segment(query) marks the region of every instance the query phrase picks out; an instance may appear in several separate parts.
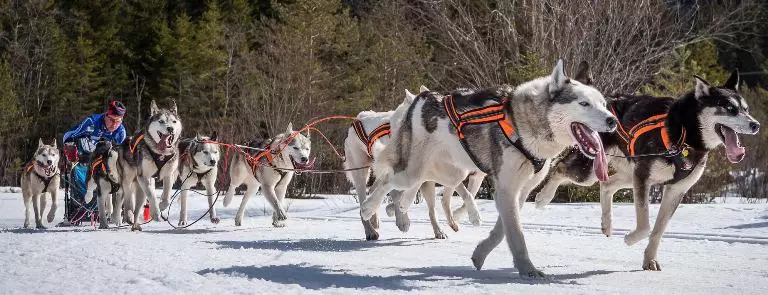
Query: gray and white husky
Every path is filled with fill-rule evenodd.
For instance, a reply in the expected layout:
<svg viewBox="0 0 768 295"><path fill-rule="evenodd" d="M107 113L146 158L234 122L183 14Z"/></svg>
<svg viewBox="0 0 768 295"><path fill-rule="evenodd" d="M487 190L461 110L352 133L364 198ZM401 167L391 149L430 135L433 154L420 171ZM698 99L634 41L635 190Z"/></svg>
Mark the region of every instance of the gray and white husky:
<svg viewBox="0 0 768 295"><path fill-rule="evenodd" d="M609 164L617 172L599 186L602 211L602 232L607 236L612 235L612 198L617 191L624 188L633 188L637 227L624 237L626 245L632 245L648 236L650 228L648 207L650 187L658 184L663 185L661 205L644 255L643 270L660 270L657 254L660 241L667 225L686 192L698 181L705 169L708 152L724 144L727 159L734 164L741 161L745 154L745 148L741 146L738 134L756 134L761 126L749 113L747 102L739 93L739 73L735 70L723 86L714 87L701 78L695 76L695 89L677 98L622 95L608 102L608 106L617 114L620 124L617 133L600 134L607 149L628 157L615 159ZM553 169L536 197L537 207L543 207L551 201L558 186L562 184L573 183L585 186L592 185L597 180L583 169L591 165L593 160L578 153L568 153L553 164ZM647 127L648 132L641 132L645 126L660 126L656 128Z"/></svg>
<svg viewBox="0 0 768 295"><path fill-rule="evenodd" d="M514 259L514 265L522 276L539 277L545 275L531 263L523 236L519 210L525 196L547 173L549 160L574 143L579 145L582 151L598 159L595 171L601 179L607 178L607 168L604 164L604 152L597 132L610 132L616 128L616 118L606 109L604 96L596 89L585 84L589 81L587 63L582 63L575 80L564 75L562 60L558 62L551 74L525 83L513 89L506 87L488 89L472 93L456 92L448 96L432 92L421 93L406 113L396 135L374 161L374 172L377 178L370 197L361 204L361 217L366 220L370 219L386 193L394 189L411 190L428 180L455 187L468 176L470 172L479 170L491 177L495 186L495 201L500 215L489 237L478 245L472 257L474 265L480 270L489 252L498 245L505 235ZM474 124L480 121L495 118L499 120L483 124ZM457 117L467 121L455 122Z"/></svg>
<svg viewBox="0 0 768 295"><path fill-rule="evenodd" d="M201 182L205 188L208 199L210 219L212 223L219 223L220 220L216 213L214 201L216 191L215 184L218 173L218 165L220 157L220 152L219 145L210 141L215 141L217 137L215 133L210 137L202 136L198 135L194 138L182 139L179 144L179 150L181 153L180 168L180 176L182 181L180 197L180 209L179 226L183 226L187 224L187 190Z"/></svg>
<svg viewBox="0 0 768 295"><path fill-rule="evenodd" d="M410 106L416 96L405 89L406 95L404 100L394 111L382 112L364 111L358 114L356 121L348 130L348 134L344 143L345 158L344 167L348 169L370 166L376 157L390 141L391 137L396 133L399 122L391 122L391 118L401 118ZM435 192L435 183L426 181L420 188L428 207L430 220L436 239L444 239L448 237L439 226L435 208L436 201ZM389 194L393 197L393 202L386 207L388 215L396 215L398 227L403 231L408 231L409 221L407 213L401 205L402 192L394 191ZM347 178L354 185L358 199L362 203L366 197L366 187L370 172L370 168L346 171ZM451 210L451 197L454 192L453 188L445 188L442 200L443 209L451 229L458 230L458 226ZM367 240L376 240L380 237L377 230L379 222L378 216L374 214L370 220L362 220ZM477 191L484 176L476 177L470 177L470 192L473 197ZM473 198L464 200L472 204L464 206L476 210L470 213L475 223L480 224L479 214ZM430 91L422 85L419 92ZM380 137L376 135L389 133Z"/></svg>
<svg viewBox="0 0 768 295"><path fill-rule="evenodd" d="M97 143L91 156L86 179L86 184L85 203L87 204L92 200L94 190L98 189L100 194L98 202L99 220L99 228L104 229L108 228L109 218L111 218L115 200L121 198L121 194L120 183L122 182L120 170L118 163L119 153L116 146L113 146L112 142L107 140L102 140Z"/></svg>
<svg viewBox="0 0 768 295"><path fill-rule="evenodd" d="M50 194L52 202L50 210L47 216L48 223L53 222L57 208L57 198L60 181L60 175L59 164L60 156L55 139L52 145L46 145L40 138L38 146L30 163L26 165L21 177L21 181L20 185L22 190L23 199L25 206L25 216L24 227L29 228L30 206L32 206L34 211L36 228L41 229L47 228L43 224L42 218L46 204L46 193Z"/></svg>
<svg viewBox="0 0 768 295"><path fill-rule="evenodd" d="M125 140L120 147L119 164L122 174L122 198L113 203L113 219L119 226L121 221L119 208L123 207L129 223L132 223L132 230L141 230L139 218L143 204L149 198L152 217L155 221L160 221L161 211L168 207L170 196L170 192L178 174L179 156L178 143L182 129L182 123L175 102L170 109L159 109L153 99L150 108L150 117L140 134ZM154 195L155 186L153 179L154 175L163 182L162 200L159 206Z"/></svg>
<svg viewBox="0 0 768 295"><path fill-rule="evenodd" d="M286 131L269 140L251 142L249 146L253 148L242 152L230 150L225 170L230 176L230 185L223 202L225 207L230 204L238 186L245 184L247 188L235 218L235 226L241 226L248 200L261 188L263 194L274 210L272 224L276 227L284 227L287 217L283 205L287 188L295 174L292 170L309 168L312 164L310 161L311 141L309 134L304 134L294 131L290 122Z"/></svg>

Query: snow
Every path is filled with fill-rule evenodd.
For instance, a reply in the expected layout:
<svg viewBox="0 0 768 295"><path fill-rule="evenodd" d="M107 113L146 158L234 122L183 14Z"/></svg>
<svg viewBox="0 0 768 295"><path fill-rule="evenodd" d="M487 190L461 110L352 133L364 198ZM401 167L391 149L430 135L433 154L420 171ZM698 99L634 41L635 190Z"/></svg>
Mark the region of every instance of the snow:
<svg viewBox="0 0 768 295"><path fill-rule="evenodd" d="M288 200L288 227L275 229L271 225L271 211L261 195L251 199L243 227L234 227L234 207L220 209L221 223L215 226L205 218L187 230L173 230L165 223L145 224L143 232L132 232L128 229L96 230L89 226L39 230L23 229L23 204L19 193L6 192L0 195L0 294L84 293L108 293L217 294L243 293L252 294L385 294L413 292L427 294L548 294L574 293L583 294L648 293L768 294L768 204L726 204L680 205L660 246L659 258L663 272L641 271L642 256L647 240L628 248L621 237L634 226L634 207L630 204L616 204L614 212L614 235L608 239L600 233L599 204L554 204L542 211L527 203L522 212L525 236L532 262L551 277L547 280L520 279L513 268L512 257L505 243L490 254L482 271L473 270L469 258L477 243L488 234L497 213L491 201L478 200L485 222L478 228L464 223L459 233L440 223L450 239L434 240L424 203L412 206L412 225L408 233L399 233L392 218L382 217L380 241L366 242L353 196L341 195L309 200ZM206 198L191 194L189 218L193 219L205 212ZM60 201L57 222L62 220L63 205ZM655 218L658 205L651 205L651 211ZM175 223L179 212L172 212L171 218Z"/></svg>

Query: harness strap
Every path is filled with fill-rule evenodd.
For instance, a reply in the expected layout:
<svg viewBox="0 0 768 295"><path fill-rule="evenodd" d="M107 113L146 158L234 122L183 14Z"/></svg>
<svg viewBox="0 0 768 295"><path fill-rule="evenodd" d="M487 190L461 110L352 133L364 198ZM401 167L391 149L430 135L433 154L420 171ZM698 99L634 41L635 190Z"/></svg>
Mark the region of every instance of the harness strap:
<svg viewBox="0 0 768 295"><path fill-rule="evenodd" d="M510 143L524 155L533 164L535 173L537 173L544 167L545 160L536 157L525 148L519 135L512 121L512 116L508 117L504 111L505 103L509 100L505 96L499 103L490 105L467 111L463 113L458 113L455 107L453 95L449 95L443 99L443 104L449 119L456 129L457 134L466 152L470 157L477 167L481 167L477 158L467 144L465 136L463 132L463 127L469 125L475 125L493 123L497 123L502 132Z"/></svg>
<svg viewBox="0 0 768 295"><path fill-rule="evenodd" d="M384 136L389 136L391 133L391 127L390 123L385 123L376 127L370 134L370 136L366 134L365 130L361 121L359 120L354 120L352 124L354 130L358 137L366 146L368 155L372 158L372 150L373 146L378 139Z"/></svg>
<svg viewBox="0 0 768 295"><path fill-rule="evenodd" d="M666 127L666 122L667 114L658 114L650 117L633 126L628 133L619 120L618 128L617 129L620 136L627 144L627 150L630 156L632 157L636 156L635 147L637 139L642 135L651 131L659 129L662 142L664 145L666 150L673 156L682 151L685 147L686 129L682 127L682 133L676 144L672 143L669 137L669 133ZM611 105L611 112L617 117L619 117L614 107Z"/></svg>
<svg viewBox="0 0 768 295"><path fill-rule="evenodd" d="M26 168L27 172L32 172L42 181L44 185L43 192L46 192L52 179L60 174L59 170L56 173L49 177L45 177L37 173L38 172L34 170L34 161L33 163L29 163Z"/></svg>

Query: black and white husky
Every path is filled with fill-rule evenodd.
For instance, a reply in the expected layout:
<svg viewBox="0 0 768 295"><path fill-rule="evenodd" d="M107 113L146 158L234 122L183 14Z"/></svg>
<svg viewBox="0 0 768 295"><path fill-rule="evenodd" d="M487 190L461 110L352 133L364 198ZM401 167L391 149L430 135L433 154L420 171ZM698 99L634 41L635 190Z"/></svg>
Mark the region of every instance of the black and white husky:
<svg viewBox="0 0 768 295"><path fill-rule="evenodd" d="M372 164L373 160L384 148L397 131L399 122L391 122L391 117L400 118L407 111L416 96L405 89L406 95L404 100L394 111L382 112L364 111L358 114L356 120L349 129L344 144L345 160L344 165L345 169L350 169L368 166ZM448 237L439 226L435 208L436 207L435 186L434 182L426 182L419 187L427 204L431 224L436 238L444 239ZM396 223L401 231L407 231L410 223L407 213L400 199L402 192L394 191L390 193L394 200L387 208L388 215L396 215ZM346 172L347 178L354 185L358 199L362 203L366 197L366 185L369 179L370 167ZM453 188L445 188L442 200L443 209L450 227L458 231L458 226L453 216L450 205ZM371 219L362 221L366 236L366 240L376 240L380 237L377 230L379 222L378 216L374 215ZM464 200L469 211L471 220L478 225L481 221L473 198L469 198ZM470 194L474 196L478 190L484 176L478 174L479 177L470 177ZM430 91L425 86L421 86L420 92Z"/></svg>
<svg viewBox="0 0 768 295"><path fill-rule="evenodd" d="M86 183L85 204L87 204L92 200L94 190L98 189L99 193L98 207L99 217L99 228L104 229L108 228L109 218L111 218L113 210L121 210L121 208L114 209L114 200L122 198L121 194L120 183L122 182L120 170L118 163L119 153L116 146L113 146L112 142L107 140L100 140L97 144L91 156L86 178Z"/></svg>
<svg viewBox="0 0 768 295"><path fill-rule="evenodd" d="M118 161L122 175L121 189L123 197L113 202L114 208L124 208L128 223L132 223L132 230L141 230L139 218L143 204L149 198L153 220L160 221L161 211L168 207L172 186L176 180L178 173L179 158L178 143L182 129L182 123L175 103L168 109L159 109L153 99L150 108L150 117L140 134L127 139L120 145ZM156 176L163 182L162 200L159 206L154 195L155 186L152 178ZM120 214L123 210L113 210L113 220L118 226L122 221Z"/></svg>
<svg viewBox="0 0 768 295"><path fill-rule="evenodd" d="M56 141L51 145L46 145L40 138L38 147L31 161L26 165L21 177L21 181L20 185L22 190L23 199L25 206L25 215L24 228L30 227L30 206L32 206L34 211L36 228L41 229L47 228L43 224L42 218L46 205L46 193L50 194L52 203L47 218L49 223L53 221L57 208L57 198L60 180L60 173L59 166L60 154L57 148Z"/></svg>
<svg viewBox="0 0 768 295"><path fill-rule="evenodd" d="M398 132L374 161L374 172L377 178L370 196L361 205L361 217L366 221L375 213L385 194L394 189L411 190L428 180L450 186L457 186L473 171L479 170L491 177L495 186L495 201L500 215L489 237L478 245L472 257L473 262L479 270L490 251L498 245L505 235L514 259L514 265L522 276L540 277L544 274L536 268L529 258L521 227L520 207L528 193L548 172L549 160L575 143L581 147L581 151L596 159L595 171L601 179L607 178L607 168L598 132L612 132L617 126L616 118L606 109L604 96L594 88L585 84L589 81L587 63L582 63L574 80L564 74L562 61L558 61L551 74L525 83L513 89L507 87L495 88L471 93L457 92L447 96L432 92L421 93L403 116Z"/></svg>
<svg viewBox="0 0 768 295"><path fill-rule="evenodd" d="M246 184L247 188L235 218L235 226L241 226L248 200L261 188L263 194L274 210L272 224L276 227L284 227L287 218L283 203L288 186L295 174L293 170L306 168L312 165L310 161L311 142L309 134L304 134L294 131L290 123L286 131L271 139L260 142L255 142L251 145L255 150L251 149L241 152L232 150L228 151L227 163L228 167L225 167L230 179L230 185L223 202L225 207L230 204L235 193L236 188L242 184Z"/></svg>
<svg viewBox="0 0 768 295"><path fill-rule="evenodd" d="M218 165L220 157L219 145L210 141L215 141L217 136L215 134L210 137L207 137L198 135L194 138L183 139L179 143L179 150L181 154L181 158L179 164L180 176L182 181L180 197L180 209L179 226L183 226L187 224L187 190L195 186L198 182L202 183L205 188L208 199L210 219L212 223L219 223L220 220L216 213L214 201L216 191L215 184L218 173Z"/></svg>
<svg viewBox="0 0 768 295"><path fill-rule="evenodd" d="M695 89L676 99L668 97L620 96L608 102L609 109L616 113L621 123L616 133L600 134L606 148L616 154L622 153L627 157L613 160L609 165L617 171L611 178L600 185L600 196L602 211L602 232L609 237L612 232L612 199L617 190L632 187L637 220L636 229L627 234L624 238L626 245L632 245L648 236L650 228L648 207L650 186L659 184L664 186L661 206L644 255L643 270L660 270L657 254L661 238L669 221L685 194L699 179L705 169L708 152L724 144L727 159L732 163L742 161L746 149L740 145L738 134L757 134L760 124L750 115L747 103L739 93L739 71L734 71L724 86L714 87L701 78L695 77ZM584 170L594 161L577 153L569 153L553 164L553 169L536 197L537 207L543 207L551 201L558 186L567 183L575 183L581 185L591 185L597 180Z"/></svg>

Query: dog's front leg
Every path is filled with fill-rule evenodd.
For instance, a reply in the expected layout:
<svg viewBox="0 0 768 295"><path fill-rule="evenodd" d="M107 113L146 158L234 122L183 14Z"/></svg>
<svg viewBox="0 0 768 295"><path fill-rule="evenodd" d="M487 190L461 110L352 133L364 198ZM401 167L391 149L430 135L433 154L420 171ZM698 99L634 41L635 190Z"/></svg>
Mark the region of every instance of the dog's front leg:
<svg viewBox="0 0 768 295"><path fill-rule="evenodd" d="M277 202L282 206L284 205L284 201L287 190L287 188L291 181L294 176L294 172L289 172L279 180L275 187L275 191ZM277 214L276 210L273 214L273 224L277 227L284 227L285 225L284 220L280 220L280 216Z"/></svg>
<svg viewBox="0 0 768 295"><path fill-rule="evenodd" d="M206 194L208 195L209 213L210 221L215 224L217 224L220 222L220 218L217 215L215 207L215 198L217 197L215 188L216 174L212 172L212 175L208 175L203 181L203 183L206 189Z"/></svg>
<svg viewBox="0 0 768 295"><path fill-rule="evenodd" d="M427 204L429 212L429 216L430 220L433 230L436 239L446 239L447 235L443 232L439 225L438 218L436 212L436 205L435 182L426 182L422 184L420 190L423 195L424 199Z"/></svg>
<svg viewBox="0 0 768 295"><path fill-rule="evenodd" d="M197 176L192 175L185 180L180 188L181 189L179 199L180 206L178 226L185 226L187 223L187 203L188 189L194 186L197 182ZM165 183L164 186L165 188Z"/></svg>
<svg viewBox="0 0 768 295"><path fill-rule="evenodd" d="M522 227L520 217L520 208L519 195L524 184L523 180L517 175L513 175L502 171L494 181L496 190L495 200L505 231L505 235L510 249L513 255L515 268L519 271L520 276L529 277L544 277L544 273L537 269L530 260L522 231ZM509 169L503 169L508 171Z"/></svg>
<svg viewBox="0 0 768 295"><path fill-rule="evenodd" d="M55 217L56 212L58 208L58 197L59 183L60 179L56 176L54 176L49 185L49 191L51 198L51 207L47 217L47 222L52 223Z"/></svg>
<svg viewBox="0 0 768 295"><path fill-rule="evenodd" d="M647 236L650 229L649 220L649 199L650 185L647 181L647 177L640 177L636 175L633 181L633 196L636 213L636 228L625 236L624 240L627 245L633 245Z"/></svg>
<svg viewBox="0 0 768 295"><path fill-rule="evenodd" d="M34 210L36 227L38 229L43 229L47 228L43 225L41 214L42 216L42 212L41 212L43 208L40 207L40 199L45 197L45 193L44 192L42 193L35 193L32 195L33 209Z"/></svg>
<svg viewBox="0 0 768 295"><path fill-rule="evenodd" d="M500 244L504 238L504 231L503 224L501 218L500 214L493 228L490 232L488 237L480 242L476 247L471 258L472 261L477 270L481 269L483 265L485 260L492 250L496 248Z"/></svg>
<svg viewBox="0 0 768 295"><path fill-rule="evenodd" d="M33 194L29 193L28 191L24 191L23 194L23 199L25 207L25 215L24 228L28 228L30 225L30 207L32 207L32 200Z"/></svg>
<svg viewBox="0 0 768 295"><path fill-rule="evenodd" d="M612 233L612 207L614 194L620 189L632 187L631 177L627 177L627 173L620 173L615 174L606 181L600 183L600 199L602 212L601 219L601 229L603 234L610 237Z"/></svg>
<svg viewBox="0 0 768 295"><path fill-rule="evenodd" d="M168 208L170 201L171 192L173 185L177 179L178 173L174 168L178 167L178 161L170 161L163 169L170 169L170 172L165 173L167 176L163 178L163 190L160 203L159 208L161 212ZM197 179L195 176L195 181ZM189 177L192 178L192 176Z"/></svg>
<svg viewBox="0 0 768 295"><path fill-rule="evenodd" d="M111 189L109 182L103 180L99 180L98 188L100 194L97 201L98 202L99 218L99 229L108 229L107 214L108 199L112 197L110 193Z"/></svg>
<svg viewBox="0 0 768 295"><path fill-rule="evenodd" d="M247 185L247 189L245 193L242 198L240 206L236 214L235 219L235 226L241 226L244 215L248 201L258 190L261 184L253 178Z"/></svg>
<svg viewBox="0 0 768 295"><path fill-rule="evenodd" d="M481 215L480 217L479 211L474 200L474 195L461 183L455 187L456 190L463 200L464 206L466 206L467 212L469 216L469 219L473 226L479 226L482 222Z"/></svg>
<svg viewBox="0 0 768 295"><path fill-rule="evenodd" d="M132 230L141 230L141 226L139 225L140 215L142 211L141 209L146 201L149 199L151 214L154 221L160 221L160 215L159 208L157 202L154 196L153 187L150 183L150 178L142 176L138 176L137 180L139 188L139 192L136 194L136 201L133 214L133 225Z"/></svg>
<svg viewBox="0 0 768 295"><path fill-rule="evenodd" d="M457 218L458 212L462 212L466 213L465 205L463 204L454 212L451 207L452 196L455 191L454 187L444 186L442 195L441 204L448 224L456 233L459 229L458 223L456 222Z"/></svg>
<svg viewBox="0 0 768 295"><path fill-rule="evenodd" d="M287 217L281 202L278 198L275 191L275 183L271 184L265 183L262 188L262 192L267 200L273 207L273 220L272 225L276 227L284 227Z"/></svg>
<svg viewBox="0 0 768 295"><path fill-rule="evenodd" d="M393 185L387 181L387 175L378 179L374 182L373 189L368 198L367 198L360 204L361 216L362 220L370 220L376 212L387 193L393 190Z"/></svg>

